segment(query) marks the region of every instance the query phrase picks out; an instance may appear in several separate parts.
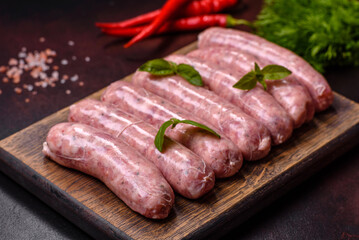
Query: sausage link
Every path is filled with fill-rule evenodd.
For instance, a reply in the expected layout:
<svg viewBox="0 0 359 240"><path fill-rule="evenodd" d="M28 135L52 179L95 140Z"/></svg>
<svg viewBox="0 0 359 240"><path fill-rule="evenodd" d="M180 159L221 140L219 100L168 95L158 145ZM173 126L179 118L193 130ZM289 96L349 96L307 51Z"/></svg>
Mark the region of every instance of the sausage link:
<svg viewBox="0 0 359 240"><path fill-rule="evenodd" d="M123 201L133 210L149 218L160 219L167 217L174 203L174 194L170 186L155 165L144 158L132 148L120 140L114 138L107 134L89 126L77 123L59 123L51 128L47 136L46 141L43 146L43 153L56 162L64 166L78 170L93 176L99 179L104 183Z"/></svg>
<svg viewBox="0 0 359 240"><path fill-rule="evenodd" d="M266 80L267 90L287 112L294 122L294 128L298 128L305 122L309 122L313 118L315 111L314 105L311 97L307 89L296 81L286 78L287 79L275 80ZM213 47L209 48L204 48L195 50L186 55L189 56L198 58L203 61L213 63L221 67L229 69L230 68L234 71L241 77L254 69L254 63L256 62L260 67L264 67L264 65L259 59L252 55L250 55L241 51L223 47Z"/></svg>
<svg viewBox="0 0 359 240"><path fill-rule="evenodd" d="M264 64L272 63L284 66L292 71L292 77L299 81L302 85L306 87L311 95L315 105L316 111L322 111L328 108L332 104L334 97L332 90L324 77L319 73L307 62L302 58L291 51L276 44L270 42L265 39L250 33L237 30L214 27L206 30L199 35L198 42L199 48L205 48L217 46L224 46L234 48L246 52L259 58L262 62Z"/></svg>
<svg viewBox="0 0 359 240"><path fill-rule="evenodd" d="M221 68L214 64L206 63L195 58L181 55L172 55L166 58L168 60L177 63L184 63L193 66L200 74L204 83L211 90L224 99L229 101L262 124L268 129L271 135L273 144L276 145L281 144L291 136L293 128L293 121L287 113L271 95L264 90L260 84L249 91L240 90L232 87L240 78L235 72L228 68ZM253 129L249 129L249 131L253 131Z"/></svg>
<svg viewBox="0 0 359 240"><path fill-rule="evenodd" d="M200 122L212 128L208 123L200 119L194 117L182 109L151 93L142 88L137 87L130 83L122 81L117 81L108 87L102 96L103 101L114 105L120 108L124 111L134 115L142 120L158 127L171 118L183 119L187 119ZM168 128L166 134L171 138L184 145L191 150L196 153L214 170L216 177L228 177L233 175L238 171L242 164L242 156L240 151L231 141L224 137L220 139L213 135L197 127L185 124L179 124L173 129Z"/></svg>
<svg viewBox="0 0 359 240"><path fill-rule="evenodd" d="M181 78L176 76L172 76L157 78L145 72L137 71L133 77L133 82L138 85L150 91L187 110L199 118L204 119L222 132L236 144L242 152L245 159L250 160L256 160L265 156L270 151L270 137L266 128L236 107L218 96L212 92L200 87L196 87L188 83Z"/></svg>
<svg viewBox="0 0 359 240"><path fill-rule="evenodd" d="M89 125L106 132L116 138L119 138L141 153L145 157L156 165L173 188L177 192L183 196L192 199L198 198L202 196L213 188L215 180L213 172L200 157L182 145L166 137L163 152L159 152L154 145L154 140L157 132L152 126L133 116L113 107L109 106L102 102L90 99L86 99L71 106L68 120L74 122L78 122Z"/></svg>

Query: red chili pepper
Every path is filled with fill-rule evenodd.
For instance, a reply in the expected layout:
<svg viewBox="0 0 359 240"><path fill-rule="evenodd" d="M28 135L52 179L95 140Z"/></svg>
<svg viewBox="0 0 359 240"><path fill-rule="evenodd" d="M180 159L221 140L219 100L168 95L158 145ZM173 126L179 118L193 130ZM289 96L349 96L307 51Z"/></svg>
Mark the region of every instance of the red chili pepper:
<svg viewBox="0 0 359 240"><path fill-rule="evenodd" d="M183 10L179 11L178 16L185 17L197 16L202 15L220 12L224 9L233 6L237 3L237 0L196 0L198 1L193 1L189 3ZM161 10L159 9L148 13L140 15L136 17L126 20L118 22L106 23L96 23L96 26L102 28L125 28L132 27L148 23L152 21L159 15Z"/></svg>
<svg viewBox="0 0 359 240"><path fill-rule="evenodd" d="M176 13L177 9L179 9L184 5L190 1L191 0L168 0L162 8L160 14L155 18L151 24L146 26L141 32L134 37L127 43L123 46L126 48L130 47L132 45L137 42L142 40L150 36L154 33L168 20Z"/></svg>
<svg viewBox="0 0 359 240"><path fill-rule="evenodd" d="M161 10L159 9L158 9L151 12L140 15L130 19L118 22L114 22L104 23L103 22L95 23L96 26L101 28L105 27L106 28L125 28L132 27L144 24L146 24L154 20L159 14Z"/></svg>
<svg viewBox="0 0 359 240"><path fill-rule="evenodd" d="M174 21L168 22L162 26L159 30L156 31L156 34L160 34L170 32L178 31L182 31L201 30L213 26L230 27L234 27L242 24L247 25L252 25L246 20L240 19L236 19L229 15L225 14L214 14L210 15L205 15L186 18L178 19ZM134 36L141 32L146 26L140 26L133 28L103 28L102 31L107 34L115 36L128 37Z"/></svg>

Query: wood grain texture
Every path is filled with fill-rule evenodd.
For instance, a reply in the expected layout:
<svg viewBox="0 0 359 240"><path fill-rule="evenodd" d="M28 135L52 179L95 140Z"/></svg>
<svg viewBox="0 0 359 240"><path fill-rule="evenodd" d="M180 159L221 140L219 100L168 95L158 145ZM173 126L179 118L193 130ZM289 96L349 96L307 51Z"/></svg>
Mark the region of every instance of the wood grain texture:
<svg viewBox="0 0 359 240"><path fill-rule="evenodd" d="M261 206L288 187L290 183L302 178L318 166L322 166L353 144L359 132L359 105L335 93L334 105L324 112L317 114L312 122L294 131L293 135L288 142L273 148L270 154L265 158L256 162L246 162L239 174L231 178L217 181L214 190L199 200L188 200L177 195L175 205L169 217L164 220L153 220L147 219L133 212L104 185L98 180L74 170L65 168L46 158L41 152L42 144L45 140L48 130L55 124L67 120L68 108L63 109L56 113L1 141L0 146L0 166L4 172L10 172L14 179L30 190L35 189L35 194L94 236L105 236L109 238L160 239L204 238L221 228L225 229L234 224L226 225L233 220L243 220L252 212ZM184 53L195 48L195 42L177 52ZM100 90L89 97L98 99L104 90ZM130 75L122 80L129 81Z"/></svg>

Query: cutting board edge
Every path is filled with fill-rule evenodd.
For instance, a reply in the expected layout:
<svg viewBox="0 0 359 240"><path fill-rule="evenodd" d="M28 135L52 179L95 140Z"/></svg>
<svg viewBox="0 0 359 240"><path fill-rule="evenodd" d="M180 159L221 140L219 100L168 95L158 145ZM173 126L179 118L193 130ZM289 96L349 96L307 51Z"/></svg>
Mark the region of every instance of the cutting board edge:
<svg viewBox="0 0 359 240"><path fill-rule="evenodd" d="M0 171L7 175L10 178L23 187L32 194L66 218L68 220L76 225L81 229L97 239L122 239L129 240L133 239L123 232L104 219L60 188L55 184L48 180L40 174L7 151L0 147ZM23 174L18 174L20 172Z"/></svg>
<svg viewBox="0 0 359 240"><path fill-rule="evenodd" d="M270 187L263 186L262 188L257 190L256 196L251 195L254 199L247 199L246 202L252 202L244 207L242 202L235 205L226 213L222 214L186 236L183 239L214 239L224 235L231 230L279 198L297 185L304 181L338 157L346 152L359 143L359 141L356 137L359 133L359 121L342 134L337 138L327 143L324 147L331 149L330 154L322 154L311 159L311 164L305 164L301 162L302 167L296 168L296 172L286 172L276 177L277 179L285 177L285 188L281 189L281 183L279 181ZM133 239L124 232L110 223L88 208L47 179L25 164L0 146L0 158L4 161L0 161L0 170L37 197L46 204L53 208L67 219L92 236L101 239L105 238L110 239ZM298 177L302 172L308 169L311 170L299 178ZM345 147L338 149L339 144ZM329 155L326 161L322 160ZM240 214L240 217L234 213ZM252 207L256 204L256 208ZM226 228L225 232L222 228ZM221 229L223 231L215 231ZM18 174L21 171L22 175Z"/></svg>
<svg viewBox="0 0 359 240"><path fill-rule="evenodd" d="M256 191L261 195L254 198L257 199L252 201L247 198L246 202L251 202L251 204L247 204L244 209L244 213L238 211L242 210L239 204L233 206L228 212L232 212L229 214L223 214L194 231L184 239L217 239L225 235L228 231L232 230L267 206L268 206L295 187L302 183L331 163L337 158L343 155L357 145L359 145L359 140L357 137L359 134L359 119L358 122L338 137L323 146L324 147L332 150L326 154L323 153L318 156L308 156L308 160L307 162L302 162L292 167L285 172L275 177L275 180L280 180L282 181L277 181L270 187L264 186ZM234 212L242 215L239 218ZM283 182L285 183L283 188L280 187ZM254 207L259 201L259 203L254 209ZM309 161L312 164L306 164ZM219 229L223 231L215 231ZM229 226L225 224L230 223ZM222 230L227 227L225 231ZM341 145L345 146L340 148Z"/></svg>

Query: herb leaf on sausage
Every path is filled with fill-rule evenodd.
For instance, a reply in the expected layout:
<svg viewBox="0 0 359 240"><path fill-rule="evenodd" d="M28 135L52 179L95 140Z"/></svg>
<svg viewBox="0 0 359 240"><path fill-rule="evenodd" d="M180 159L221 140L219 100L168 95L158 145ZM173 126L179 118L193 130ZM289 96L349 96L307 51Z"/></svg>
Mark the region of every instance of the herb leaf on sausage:
<svg viewBox="0 0 359 240"><path fill-rule="evenodd" d="M157 149L158 149L161 153L163 149L164 137L166 129L171 126L171 128L177 127L176 126L176 125L181 123L188 124L198 127L207 131L220 138L220 135L210 128L200 123L190 120L180 120L175 118L171 118L171 119L163 123L159 129L156 135L154 143Z"/></svg>
<svg viewBox="0 0 359 240"><path fill-rule="evenodd" d="M156 59L148 61L139 67L139 71L144 71L148 72L153 75L157 76L161 76L178 75L180 76L186 80L191 84L197 86L203 86L203 84L201 76L198 71L193 68L192 66L185 64L178 64L162 59Z"/></svg>
<svg viewBox="0 0 359 240"><path fill-rule="evenodd" d="M263 73L264 79L268 80L272 80L281 79L286 77L291 74L291 71L286 68L279 65L267 65L260 71Z"/></svg>
<svg viewBox="0 0 359 240"><path fill-rule="evenodd" d="M171 64L171 63L163 59L154 59L145 63L139 67L140 72L141 71L145 71L157 76L163 76L175 74L175 69Z"/></svg>
<svg viewBox="0 0 359 240"><path fill-rule="evenodd" d="M291 71L284 67L279 65L268 65L261 69L260 68L256 62L255 65L254 70L251 71L244 75L238 82L233 85L234 88L237 88L243 90L249 90L254 88L258 81L263 86L265 90L267 89L267 85L265 81L266 80L278 80L286 77L290 75Z"/></svg>

